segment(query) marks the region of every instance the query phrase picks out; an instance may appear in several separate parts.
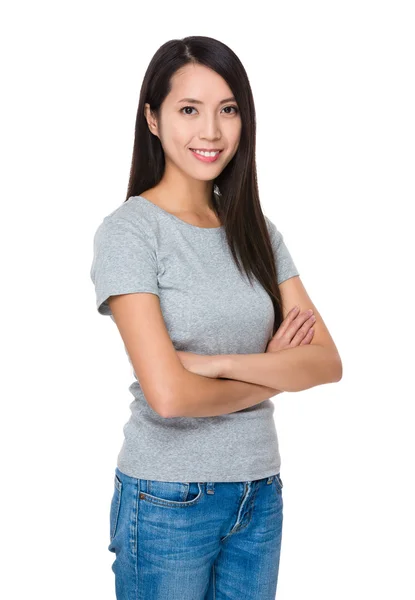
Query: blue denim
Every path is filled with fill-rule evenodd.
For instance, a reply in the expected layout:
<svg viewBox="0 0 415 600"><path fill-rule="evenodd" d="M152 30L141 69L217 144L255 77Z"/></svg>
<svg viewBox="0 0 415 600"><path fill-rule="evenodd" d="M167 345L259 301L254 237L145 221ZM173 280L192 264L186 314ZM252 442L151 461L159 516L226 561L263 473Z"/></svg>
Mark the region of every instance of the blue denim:
<svg viewBox="0 0 415 600"><path fill-rule="evenodd" d="M110 509L110 543L107 549L117 556L111 566L115 576L116 596L118 600L275 600L279 568L283 517L282 481L279 474L257 480L242 482L169 482L132 478L115 467L114 488Z"/></svg>

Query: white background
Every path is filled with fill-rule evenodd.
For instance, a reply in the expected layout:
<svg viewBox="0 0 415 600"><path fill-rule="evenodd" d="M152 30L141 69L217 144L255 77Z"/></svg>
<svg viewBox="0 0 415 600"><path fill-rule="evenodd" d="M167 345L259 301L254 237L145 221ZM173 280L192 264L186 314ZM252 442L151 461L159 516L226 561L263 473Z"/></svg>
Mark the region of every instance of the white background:
<svg viewBox="0 0 415 600"><path fill-rule="evenodd" d="M205 3L83 2L16 2L2 9L0 41L2 53L1 165L2 325L3 356L1 437L2 451L1 597L11 600L36 596L45 600L115 599L109 540L109 510L116 457L123 441L122 427L129 417L131 370L115 323L97 313L89 271L92 258L92 237L102 218L125 201L139 92L146 67L159 46L170 39L194 35L214 36L232 48L244 64L251 83L257 111L257 163L262 208L283 233L304 284L335 340L343 361L343 379L338 383L275 397L275 416L282 458L284 525L277 598L281 600L411 599L415 598L414 567L414 346L413 227L415 135L414 45L413 3L399 1L297 2Z"/></svg>

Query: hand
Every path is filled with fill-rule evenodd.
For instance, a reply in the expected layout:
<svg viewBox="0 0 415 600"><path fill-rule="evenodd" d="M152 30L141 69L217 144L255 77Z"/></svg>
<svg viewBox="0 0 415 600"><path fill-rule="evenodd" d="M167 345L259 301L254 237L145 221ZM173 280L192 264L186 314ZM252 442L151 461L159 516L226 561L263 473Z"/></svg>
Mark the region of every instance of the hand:
<svg viewBox="0 0 415 600"><path fill-rule="evenodd" d="M207 377L216 378L220 378L221 376L219 358L220 360L220 355L203 355L195 353L183 351L177 351L177 354L184 368L193 373Z"/></svg>
<svg viewBox="0 0 415 600"><path fill-rule="evenodd" d="M298 309L293 308L288 314L279 327L267 346L266 352L276 352L283 349L295 347L311 343L314 334L314 330L310 328L315 324L314 314L309 315L306 310L300 313Z"/></svg>

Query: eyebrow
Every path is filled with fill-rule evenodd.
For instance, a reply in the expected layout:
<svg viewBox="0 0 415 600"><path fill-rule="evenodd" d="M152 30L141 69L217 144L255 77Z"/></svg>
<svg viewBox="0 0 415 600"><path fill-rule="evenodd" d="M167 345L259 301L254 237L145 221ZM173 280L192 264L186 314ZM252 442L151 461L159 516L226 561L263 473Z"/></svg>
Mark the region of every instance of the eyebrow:
<svg viewBox="0 0 415 600"><path fill-rule="evenodd" d="M203 102L199 100L192 98L184 98L180 100L176 103L186 102L190 102L196 104L203 104ZM227 102L234 101L236 102L235 98L233 96L231 97L230 97L220 101L219 104L222 104Z"/></svg>

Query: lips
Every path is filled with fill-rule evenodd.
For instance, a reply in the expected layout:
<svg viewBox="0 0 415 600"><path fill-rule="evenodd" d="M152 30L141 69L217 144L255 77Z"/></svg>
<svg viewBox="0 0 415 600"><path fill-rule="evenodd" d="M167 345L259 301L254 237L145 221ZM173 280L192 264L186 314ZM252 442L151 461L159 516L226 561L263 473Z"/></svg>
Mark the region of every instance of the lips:
<svg viewBox="0 0 415 600"><path fill-rule="evenodd" d="M197 152L193 149L189 148L192 153L193 157L194 157L199 161L206 163L212 163L218 160L220 155L222 151L221 150L217 151L216 152L215 154L211 155L204 155ZM213 152L215 151L210 151Z"/></svg>
<svg viewBox="0 0 415 600"><path fill-rule="evenodd" d="M220 152L224 149L215 149L197 148L190 148L190 150L204 151L207 152Z"/></svg>

